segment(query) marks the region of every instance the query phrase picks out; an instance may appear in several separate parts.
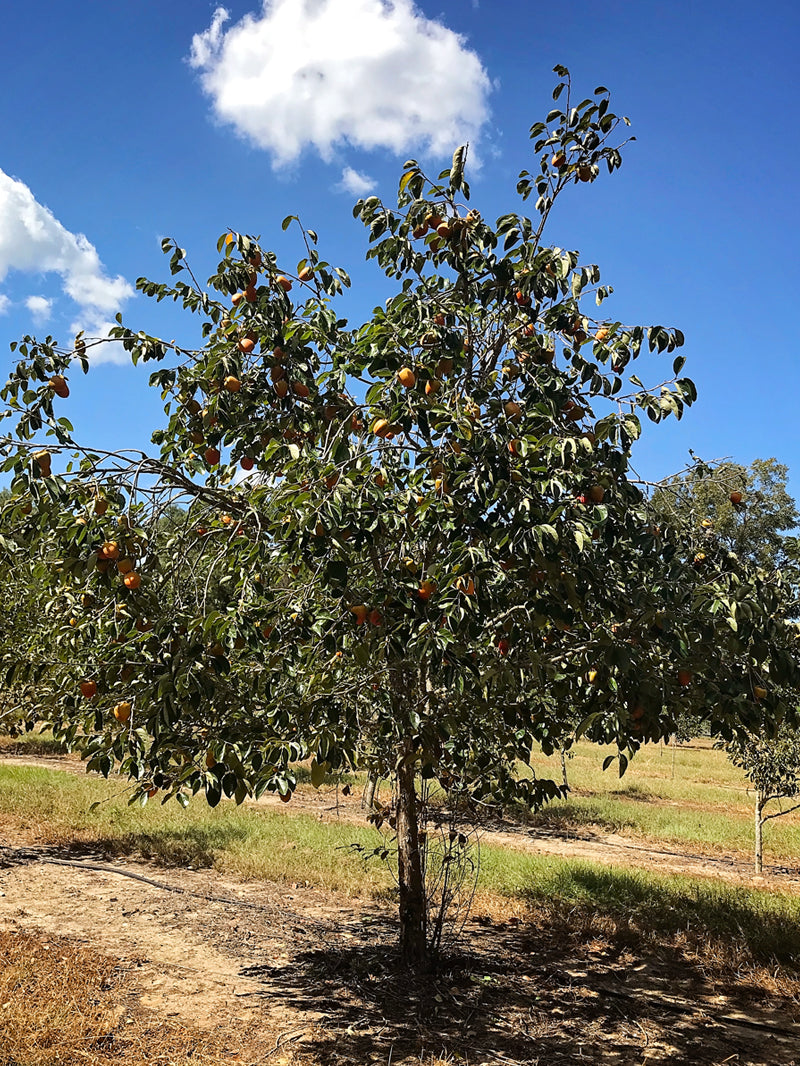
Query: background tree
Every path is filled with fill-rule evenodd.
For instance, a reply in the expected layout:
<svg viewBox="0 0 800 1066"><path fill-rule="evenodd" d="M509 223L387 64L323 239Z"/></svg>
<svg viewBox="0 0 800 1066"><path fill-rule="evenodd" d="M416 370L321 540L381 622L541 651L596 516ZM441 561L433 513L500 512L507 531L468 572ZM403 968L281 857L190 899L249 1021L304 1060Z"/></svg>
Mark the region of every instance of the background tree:
<svg viewBox="0 0 800 1066"><path fill-rule="evenodd" d="M745 738L736 738L725 746L732 763L742 769L755 790L755 811L754 866L756 874L761 874L763 869L763 829L765 822L792 812L800 808L799 802L766 815L765 810L769 803L797 797L800 793L800 737L795 728L784 728L774 737L752 735Z"/></svg>
<svg viewBox="0 0 800 1066"><path fill-rule="evenodd" d="M689 470L666 481L654 494L654 505L672 520L678 519L693 525L699 533L718 538L732 551L766 569L782 569L795 580L798 557L798 540L795 534L800 518L795 501L787 490L788 468L774 458L754 460L749 467L728 460L713 465L697 460Z"/></svg>
<svg viewBox="0 0 800 1066"><path fill-rule="evenodd" d="M348 276L319 257L316 234L295 220L304 257L289 271L253 237L230 233L220 238L221 263L205 288L198 284L180 247L166 240L174 285L138 280L142 293L179 302L200 319L198 346L190 350L120 325L112 331L134 360L159 363L150 380L164 397L167 423L152 436L159 455L108 454L85 447L57 411L71 367L88 365L83 337L68 348L26 337L3 395L14 430L2 441L15 493L3 520L36 552L48 582L49 655L40 664L31 716L43 717L103 774L117 766L136 781L141 799L204 794L210 804L271 790L290 799L298 760L311 758L313 781L337 769L360 769L391 780L402 954L411 963L426 959L430 936L425 894L424 798L432 781L462 810L519 801L535 809L563 791L555 782L517 773L536 744L548 753L573 732L616 745L621 770L641 743L672 733L676 708L695 708L723 738L792 716L797 678L792 639L776 610L783 595L780 577L756 570L717 541L659 519L628 465L642 410L653 423L682 412L696 392L682 373L681 332L594 318L607 295L597 268L543 239L552 208L567 190L619 167L621 119L610 112L607 89L575 104L567 71L557 67L566 104L531 129L538 168L519 177L521 197L535 196L535 221L511 212L490 225L466 205L465 148L455 152L451 169L430 181L413 159L405 165L395 208L373 196L355 205L372 243L369 253L397 289L361 326L349 326L333 306ZM625 392L624 370L646 352L673 358L667 384Z"/></svg>

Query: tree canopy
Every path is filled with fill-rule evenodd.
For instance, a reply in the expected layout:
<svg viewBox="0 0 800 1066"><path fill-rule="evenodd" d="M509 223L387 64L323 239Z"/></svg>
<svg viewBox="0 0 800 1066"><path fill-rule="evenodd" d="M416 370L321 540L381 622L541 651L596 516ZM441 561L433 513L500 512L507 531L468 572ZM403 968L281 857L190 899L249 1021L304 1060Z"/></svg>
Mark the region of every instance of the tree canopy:
<svg viewBox="0 0 800 1066"><path fill-rule="evenodd" d="M696 529L658 513L628 465L643 411L652 423L680 416L696 394L683 369L681 331L597 317L610 291L593 265L543 239L553 208L563 195L620 167L623 120L611 112L606 88L576 103L566 68L557 68L565 104L530 129L536 164L520 175L517 192L534 203L534 220L511 211L490 225L470 203L463 147L435 180L409 159L393 206L369 196L353 212L368 230L369 257L395 285L395 293L361 325L339 318L335 302L350 278L320 256L317 234L290 216L302 257L290 268L248 234L222 234L219 267L204 286L195 281L185 250L167 239L172 284L139 279L138 290L197 315L198 346L188 349L119 324L111 333L137 363L152 363L166 413L151 455L94 451L62 414L70 372L89 369L91 347L82 336L69 346L25 337L3 395L11 428L1 443L14 493L1 518L6 550L34 554L48 638L33 655L5 658L6 679L32 685L26 718L47 720L103 774L117 767L134 779L140 799L204 794L210 803L273 791L290 799L298 761L312 759L312 777L355 767L391 777L403 948L408 959L426 955L418 782L433 781L459 804L544 803L562 790L556 783L518 772L537 744L549 752L572 730L617 746L621 770L640 744L671 733L676 709L691 707L723 738L795 715L794 636L781 619L782 583ZM667 382L650 391L628 370L641 360Z"/></svg>

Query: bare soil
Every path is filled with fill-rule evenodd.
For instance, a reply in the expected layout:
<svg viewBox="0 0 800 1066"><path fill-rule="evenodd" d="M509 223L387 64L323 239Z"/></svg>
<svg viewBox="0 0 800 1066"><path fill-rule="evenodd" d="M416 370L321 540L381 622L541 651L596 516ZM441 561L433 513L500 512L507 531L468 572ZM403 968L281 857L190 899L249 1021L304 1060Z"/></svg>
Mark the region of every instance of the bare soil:
<svg viewBox="0 0 800 1066"><path fill-rule="evenodd" d="M353 899L299 885L234 881L213 871L165 870L139 861L107 861L102 854L49 848L22 832L5 834L0 851L0 928L59 934L107 953L135 976L137 1007L172 1021L228 1032L262 1029L276 1036L269 1052L247 1061L314 1064L414 1063L637 1064L648 1063L783 1066L800 1063L800 984L770 980L743 966L738 974L679 938L657 944L635 929L584 913L571 915L481 899L460 940L433 973L420 976L404 971L395 954L396 928L392 905ZM486 829L486 841L532 850L751 881L748 872L718 859L658 852L635 843L591 834L576 840L501 825ZM336 806L334 794L302 793L286 811L311 810L319 817L362 818L356 797ZM73 1062L92 1063L85 1050L77 1049ZM67 769L64 759L35 761Z"/></svg>

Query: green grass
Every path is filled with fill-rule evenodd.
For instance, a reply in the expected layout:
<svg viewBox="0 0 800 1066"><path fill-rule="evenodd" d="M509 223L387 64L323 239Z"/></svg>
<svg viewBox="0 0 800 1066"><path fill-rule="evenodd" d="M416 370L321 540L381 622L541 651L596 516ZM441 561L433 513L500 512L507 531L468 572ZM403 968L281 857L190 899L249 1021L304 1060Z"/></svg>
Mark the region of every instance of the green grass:
<svg viewBox="0 0 800 1066"><path fill-rule="evenodd" d="M62 755L66 753L66 749L62 742L53 737L50 732L41 732L31 731L14 737L8 736L0 736L0 754L20 755L32 757Z"/></svg>
<svg viewBox="0 0 800 1066"><path fill-rule="evenodd" d="M752 797L747 795L745 777L729 761L724 753L696 742L696 746L675 748L674 773L672 749L649 745L640 750L621 779L614 765L603 773L602 759L614 750L583 742L577 744L566 768L572 792L566 801L556 801L531 818L532 824L560 828L596 827L664 844L750 856L754 841ZM795 861L800 852L800 812L770 821L765 830L765 858L768 863L778 860ZM557 756L549 758L539 755L532 761L536 774L560 780L560 764Z"/></svg>
<svg viewBox="0 0 800 1066"><path fill-rule="evenodd" d="M391 882L384 865L376 862L365 863L349 845L358 844L372 850L381 840L372 828L318 821L312 816L287 814L224 803L212 810L198 797L185 811L173 802L162 805L152 800L145 808L129 806L123 785L40 768L0 766L0 816L33 830L41 843L90 845L111 854L137 854L165 865L212 867L238 877L312 883L331 890L370 894L385 890Z"/></svg>
<svg viewBox="0 0 800 1066"><path fill-rule="evenodd" d="M121 785L38 768L0 766L0 821L34 829L41 843L84 844L108 853L140 855L166 865L210 866L236 877L305 883L358 896L390 896L393 888L389 871L379 862L364 863L349 845L375 846L379 838L375 830L348 824L323 823L306 815L223 804L212 810L198 799L185 811L174 804L149 803L145 808L127 806ZM674 875L660 875L623 867L611 868L563 858L535 856L495 847L483 847L478 893L503 897L589 923L606 917L636 929L638 935L688 935L721 939L761 961L773 960L800 969L800 897Z"/></svg>
<svg viewBox="0 0 800 1066"><path fill-rule="evenodd" d="M800 897L786 893L770 892L679 875L663 875L637 870L603 866L575 860L511 853L502 849L484 848L481 857L481 885L509 897L525 900L533 905L554 907L562 914L570 911L574 918L608 917L634 926L642 934L705 936L739 945L758 961L775 960L800 970Z"/></svg>

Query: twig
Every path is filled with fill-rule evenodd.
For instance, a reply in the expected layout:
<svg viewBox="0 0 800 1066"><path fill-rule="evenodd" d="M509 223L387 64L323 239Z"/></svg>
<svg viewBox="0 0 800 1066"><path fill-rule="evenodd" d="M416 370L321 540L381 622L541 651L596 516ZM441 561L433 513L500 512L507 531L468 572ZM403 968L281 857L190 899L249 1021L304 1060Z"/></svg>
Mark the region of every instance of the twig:
<svg viewBox="0 0 800 1066"><path fill-rule="evenodd" d="M289 1037L287 1034L282 1034L278 1037L278 1041L273 1049L272 1049L265 1054L262 1061L263 1061L288 1044L300 1038L306 1031L308 1027L305 1027ZM282 1038L287 1035L287 1040Z"/></svg>

